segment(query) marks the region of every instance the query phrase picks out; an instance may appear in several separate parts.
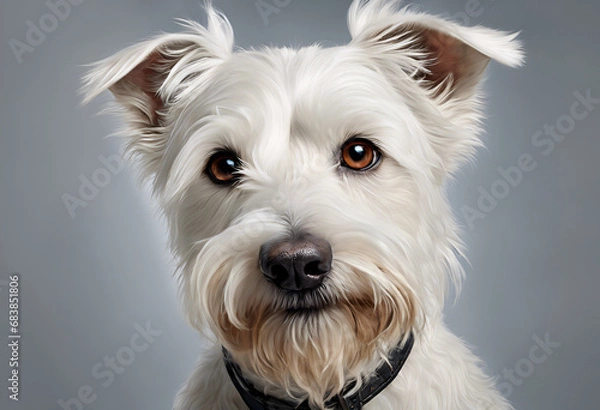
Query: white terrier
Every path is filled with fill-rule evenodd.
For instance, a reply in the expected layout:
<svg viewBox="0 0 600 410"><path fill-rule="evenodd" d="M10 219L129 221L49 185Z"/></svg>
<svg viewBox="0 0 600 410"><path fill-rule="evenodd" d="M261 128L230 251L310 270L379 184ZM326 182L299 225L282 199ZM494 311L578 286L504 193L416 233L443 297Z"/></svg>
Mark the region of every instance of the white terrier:
<svg viewBox="0 0 600 410"><path fill-rule="evenodd" d="M478 27L463 27L440 18L400 8L395 0L354 1L349 11L350 44L338 47L272 48L234 52L232 27L224 16L207 4L208 27L184 20L187 32L163 35L134 46L96 64L85 79L86 101L109 88L126 118L127 151L139 160L142 175L150 180L168 222L173 251L180 261L181 289L185 310L193 327L217 339L176 399L175 410L223 409L356 409L451 410L511 409L463 341L449 332L443 322L444 297L450 285L460 286L462 272L458 257L461 246L443 187L444 182L479 145L481 98L479 84L489 59L514 67L522 64L523 54L515 35Z"/></svg>

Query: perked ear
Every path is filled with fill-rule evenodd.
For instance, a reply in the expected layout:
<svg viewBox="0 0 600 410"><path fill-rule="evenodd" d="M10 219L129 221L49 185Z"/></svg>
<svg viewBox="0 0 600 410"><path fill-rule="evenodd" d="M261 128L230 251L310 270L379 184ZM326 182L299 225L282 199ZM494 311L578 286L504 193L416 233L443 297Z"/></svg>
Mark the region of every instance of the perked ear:
<svg viewBox="0 0 600 410"><path fill-rule="evenodd" d="M438 17L415 12L406 8L399 9L400 0L354 0L349 13L349 28L353 39L352 43L363 47L372 52L373 57L396 59L410 75L424 87L433 91L434 96L443 93L448 96L468 98L479 81L486 66L491 59L512 67L523 65L524 55L520 44L516 39L518 33L511 34L482 27L465 27Z"/></svg>
<svg viewBox="0 0 600 410"><path fill-rule="evenodd" d="M127 150L140 160L144 177L156 173L168 139L164 129L164 118L168 113L170 105L192 89L197 90L205 86L209 80L208 72L232 54L234 41L232 28L226 17L206 3L208 20L207 28L192 21L180 20L181 25L188 29L184 32L173 34L162 34L150 40L134 45L92 65L92 69L84 76L82 90L85 104L107 89L113 93L118 107L125 115L126 124Z"/></svg>

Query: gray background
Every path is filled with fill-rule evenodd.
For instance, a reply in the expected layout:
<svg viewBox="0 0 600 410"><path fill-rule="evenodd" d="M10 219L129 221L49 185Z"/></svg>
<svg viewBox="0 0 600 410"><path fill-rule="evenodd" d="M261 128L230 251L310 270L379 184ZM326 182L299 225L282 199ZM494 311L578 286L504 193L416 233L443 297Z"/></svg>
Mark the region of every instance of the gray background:
<svg viewBox="0 0 600 410"><path fill-rule="evenodd" d="M21 402L8 401L5 381L0 382L1 409L60 409L57 400L75 397L80 386L90 385L97 397L86 409L169 409L175 392L188 375L201 348L200 340L184 322L178 303L171 257L166 249L166 233L146 188L139 189L131 167L117 175L72 220L61 199L63 193L77 195L80 174L89 177L102 165L97 156L120 153L119 140L103 138L116 129L117 118L95 115L110 97L106 95L83 109L76 92L84 65L161 30L176 31L174 16L205 20L197 1L88 0L73 8L69 16L19 64L9 46L9 39L25 40L28 20L36 22L49 10L43 1L23 0L0 4L0 281L14 271L22 274ZM521 31L528 53L527 67L516 71L492 63L489 70L486 146L475 165L465 168L448 187L457 218L464 226L470 264L462 298L446 312L452 329L471 343L500 381L505 383L504 370L521 366L528 376L510 384L510 398L518 409L597 409L600 363L599 246L600 108L590 113L548 156L531 144L531 136L546 124L553 124L571 108L576 90L600 97L598 40L600 3L593 1L484 1L467 23ZM238 45L305 45L324 40L329 44L347 42L346 13L350 0L293 0L264 24L252 0L218 0L215 5L224 10L234 25ZM461 210L477 203L480 188L488 189L500 178L496 168L515 165L520 154L530 153L538 165L487 216L468 227ZM149 322L163 333L105 388L92 374L93 365L128 345L136 324ZM0 379L8 379L6 282L0 282ZM545 337L560 344L546 360L529 370L527 360L535 336ZM421 10L455 15L468 9L466 0L445 1L419 1Z"/></svg>

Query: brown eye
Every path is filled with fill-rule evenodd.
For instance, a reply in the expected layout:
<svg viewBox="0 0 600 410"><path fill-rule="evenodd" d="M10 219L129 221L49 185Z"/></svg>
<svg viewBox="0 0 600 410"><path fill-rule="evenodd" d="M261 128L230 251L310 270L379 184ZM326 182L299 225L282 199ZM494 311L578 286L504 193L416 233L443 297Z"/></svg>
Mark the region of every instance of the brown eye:
<svg viewBox="0 0 600 410"><path fill-rule="evenodd" d="M227 151L219 151L211 156L206 167L206 172L214 184L231 184L238 180L238 173L240 169L241 163L240 159L234 153Z"/></svg>
<svg viewBox="0 0 600 410"><path fill-rule="evenodd" d="M342 165L348 168L359 171L367 170L378 164L380 157L380 153L373 143L365 139L356 138L352 138L345 143L342 147Z"/></svg>

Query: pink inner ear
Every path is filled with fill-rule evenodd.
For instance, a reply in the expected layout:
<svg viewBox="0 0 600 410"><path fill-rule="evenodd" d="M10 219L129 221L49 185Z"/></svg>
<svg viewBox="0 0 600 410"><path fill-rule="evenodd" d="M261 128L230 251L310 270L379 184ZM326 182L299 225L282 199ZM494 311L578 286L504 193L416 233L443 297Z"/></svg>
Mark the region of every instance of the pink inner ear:
<svg viewBox="0 0 600 410"><path fill-rule="evenodd" d="M429 51L432 62L427 68L432 72L425 77L435 86L443 81L451 74L455 83L460 83L466 73L465 68L469 65L470 61L467 57L468 47L459 40L434 30L422 30L422 36L423 42L422 46Z"/></svg>
<svg viewBox="0 0 600 410"><path fill-rule="evenodd" d="M198 44L185 41L163 44L155 47L153 51L146 55L143 61L110 87L111 90L120 104L127 107L129 113L138 117L138 121L152 127L161 125L161 114L168 103L159 95L159 91L165 82L172 70L185 54Z"/></svg>
<svg viewBox="0 0 600 410"><path fill-rule="evenodd" d="M477 83L479 76L485 68L489 59L475 49L464 43L460 40L432 29L418 28L414 30L419 39L415 45L418 48L426 51L428 61L425 66L429 71L429 73L423 73L422 78L428 81L431 88L436 87L450 76L452 80L451 92L456 92L459 88L467 89Z"/></svg>
<svg viewBox="0 0 600 410"><path fill-rule="evenodd" d="M160 53L155 52L130 72L126 77L126 81L145 94L148 100L150 113L153 115L152 122L156 124L157 116L156 112L164 107L164 103L158 94L158 90L163 81L166 76L165 73L161 73L159 69L160 63L163 59Z"/></svg>

